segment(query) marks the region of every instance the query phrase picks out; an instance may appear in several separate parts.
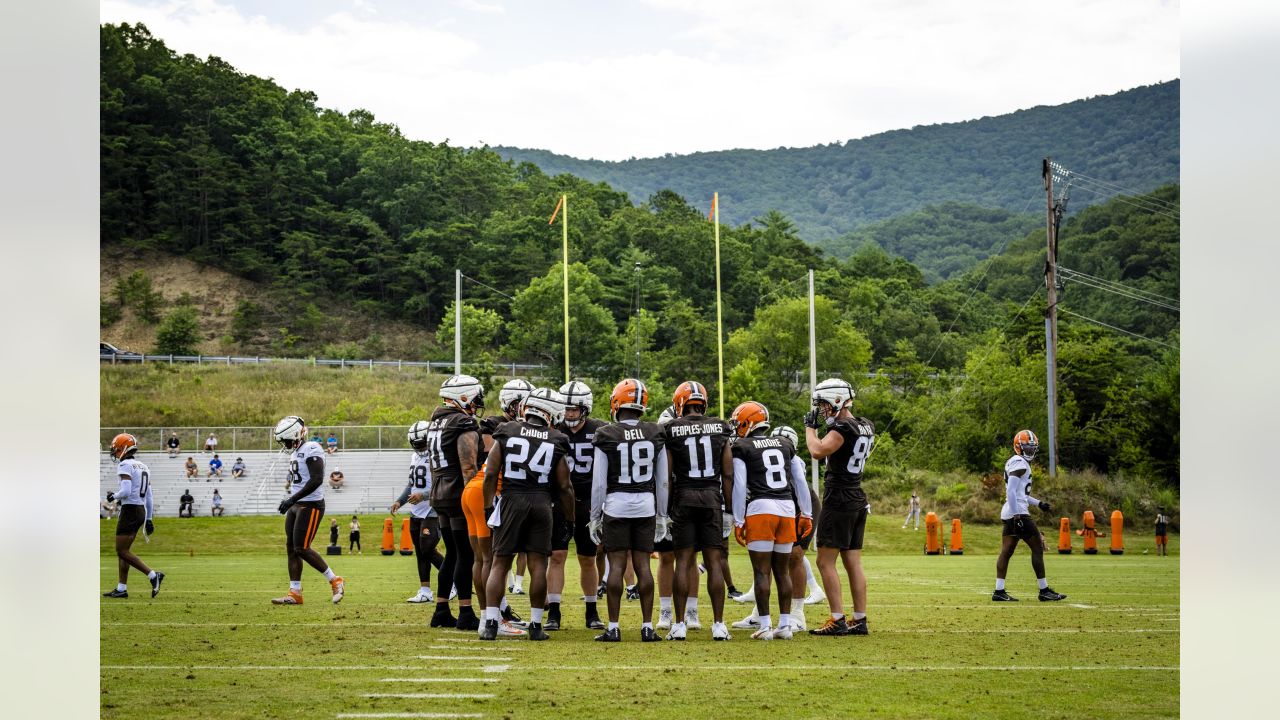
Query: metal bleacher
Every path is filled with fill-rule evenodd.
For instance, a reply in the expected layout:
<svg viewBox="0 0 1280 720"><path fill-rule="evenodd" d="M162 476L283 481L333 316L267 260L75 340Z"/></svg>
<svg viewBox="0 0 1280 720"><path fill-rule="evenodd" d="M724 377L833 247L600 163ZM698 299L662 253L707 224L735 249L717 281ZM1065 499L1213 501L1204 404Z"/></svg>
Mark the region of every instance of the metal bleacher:
<svg viewBox="0 0 1280 720"><path fill-rule="evenodd" d="M282 452L244 451L234 453L218 453L224 463L222 480L206 478L210 453L182 453L171 459L166 452L140 452L137 456L151 471L150 484L155 515L165 517L177 517L182 492L189 489L194 499L194 511L197 516L209 516L213 491L216 487L221 494L226 515L276 515L279 503L285 496L287 458ZM384 512L399 494L407 481L407 470L410 458L410 450L343 450L326 456L324 491L327 515ZM106 452L100 454L100 498L119 487L114 462ZM335 490L328 485L328 473L339 468L346 478L341 490ZM233 479L229 470L237 457L243 458L248 470L243 478ZM186 457L194 457L198 467L198 477L187 479L185 465Z"/></svg>

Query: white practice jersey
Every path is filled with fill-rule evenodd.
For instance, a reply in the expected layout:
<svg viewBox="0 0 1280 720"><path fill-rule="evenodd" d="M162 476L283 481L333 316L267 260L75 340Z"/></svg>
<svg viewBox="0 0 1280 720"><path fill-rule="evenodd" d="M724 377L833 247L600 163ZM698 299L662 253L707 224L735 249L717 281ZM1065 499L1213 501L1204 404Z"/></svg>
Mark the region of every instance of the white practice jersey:
<svg viewBox="0 0 1280 720"><path fill-rule="evenodd" d="M308 441L291 454L289 470L290 494L295 494L310 482L310 477L306 462L310 458L319 458L323 464L325 453L319 442ZM314 491L307 495L297 500L301 502L323 500L324 495L323 490L324 486L323 482Z"/></svg>
<svg viewBox="0 0 1280 720"><path fill-rule="evenodd" d="M430 495L432 480L430 461L430 454L426 452L422 453L412 452L407 489L408 494L421 493L424 498L419 502L410 506L410 512L413 517L422 518L434 516L435 513L427 499Z"/></svg>
<svg viewBox="0 0 1280 720"><path fill-rule="evenodd" d="M1010 519L1018 515L1027 515L1031 504L1038 505L1039 501L1030 495L1032 484L1032 477L1031 468L1026 459L1019 455L1013 455L1006 463L1005 468L1006 490L1006 500L1002 508L1000 516L1002 520ZM1020 470L1024 471L1021 477L1013 474Z"/></svg>
<svg viewBox="0 0 1280 720"><path fill-rule="evenodd" d="M148 466L139 460L129 458L120 462L118 466L118 476L120 484L115 496L116 500L123 505L138 505L146 507L146 518L152 517L152 497L150 483L150 474Z"/></svg>

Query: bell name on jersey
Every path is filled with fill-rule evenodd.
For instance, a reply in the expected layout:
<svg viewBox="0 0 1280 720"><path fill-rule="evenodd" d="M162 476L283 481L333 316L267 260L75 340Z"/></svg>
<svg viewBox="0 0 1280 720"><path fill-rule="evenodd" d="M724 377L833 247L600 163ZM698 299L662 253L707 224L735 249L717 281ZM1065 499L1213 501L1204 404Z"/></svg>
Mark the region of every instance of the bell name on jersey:
<svg viewBox="0 0 1280 720"><path fill-rule="evenodd" d="M655 477L658 458L664 447L662 428L655 423L638 422L634 424L614 423L601 428L596 432L595 447L602 452L607 462L607 492L653 493L656 488Z"/></svg>

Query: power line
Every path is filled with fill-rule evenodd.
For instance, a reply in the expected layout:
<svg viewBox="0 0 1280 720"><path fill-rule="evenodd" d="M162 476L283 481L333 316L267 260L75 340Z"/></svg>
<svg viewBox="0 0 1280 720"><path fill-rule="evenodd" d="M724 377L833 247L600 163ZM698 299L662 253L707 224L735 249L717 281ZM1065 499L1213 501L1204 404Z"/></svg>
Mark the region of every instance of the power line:
<svg viewBox="0 0 1280 720"><path fill-rule="evenodd" d="M469 276L462 274L463 278L488 289L496 293L513 301L516 299L512 296L507 294L489 285Z"/></svg>
<svg viewBox="0 0 1280 720"><path fill-rule="evenodd" d="M1178 215L1135 202L1124 196L1101 190L1083 185L1076 185L1079 189L1090 192L1103 197L1130 205L1131 206L1148 212L1166 217L1177 222L1181 221Z"/></svg>
<svg viewBox="0 0 1280 720"><path fill-rule="evenodd" d="M1121 282L1095 276L1077 270L1066 268L1059 265L1059 272L1079 276L1107 285L1118 287L1118 288L1175 304L1180 302L1176 299L1165 296L1146 290L1129 286Z"/></svg>
<svg viewBox="0 0 1280 720"><path fill-rule="evenodd" d="M1133 332L1069 311L1059 305L1058 310L1064 313L1112 330L1168 348L1176 350L1180 348Z"/></svg>
<svg viewBox="0 0 1280 720"><path fill-rule="evenodd" d="M1139 193L1114 183L1096 178L1074 171L1066 171L1076 178L1084 180L1105 188L1110 188L1123 194L1141 198L1145 201L1154 204L1158 204L1176 212L1179 208L1178 204L1155 197L1149 194Z"/></svg>
<svg viewBox="0 0 1280 720"><path fill-rule="evenodd" d="M1130 292L1124 289L1119 289L1100 284L1088 279L1078 277L1070 276L1064 278L1085 286L1122 296L1142 302L1157 306L1176 312L1181 312L1178 306L1155 300Z"/></svg>

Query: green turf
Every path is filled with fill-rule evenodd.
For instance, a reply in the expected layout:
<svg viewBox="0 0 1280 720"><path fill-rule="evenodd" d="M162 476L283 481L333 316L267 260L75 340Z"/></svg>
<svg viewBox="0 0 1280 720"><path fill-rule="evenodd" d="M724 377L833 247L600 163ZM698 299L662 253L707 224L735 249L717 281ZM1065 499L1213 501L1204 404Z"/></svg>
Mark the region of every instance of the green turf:
<svg viewBox="0 0 1280 720"><path fill-rule="evenodd" d="M623 715L629 718L757 717L771 712L786 717L924 717L1145 718L1178 716L1179 572L1176 535L1171 538L1172 557L1141 554L1152 547L1149 535L1128 537L1126 555L1087 555L1047 555L1050 583L1070 596L1065 603L1038 603L1025 549L1011 562L1009 589L1024 602L998 605L989 601L999 529L995 526L965 527L966 555L930 558L918 554L923 532L903 531L895 518L873 517L867 533L871 636L840 638L798 637L791 642L753 643L747 631L735 630L732 643L709 642L710 606L704 594L700 610L705 628L683 643L640 644L638 602L623 602L623 644L597 645L582 625L576 562L570 558L564 615L567 627L548 642L470 642L475 633L428 629L429 608L402 602L417 587L413 558L377 553L381 515L364 517L366 554L330 558L348 583L348 596L338 607L329 603L327 585L311 568L304 571L305 606L273 607L267 601L287 588L281 518L161 519L152 544L137 543L138 554L168 575L161 596L150 600L145 579L131 574L130 599L101 601L102 717L334 717L344 713L478 713L487 718L554 718ZM113 585L112 522L102 522L102 588ZM375 693L493 694L492 698L370 698ZM732 569L741 588L749 579L746 553L735 545ZM385 682L389 678L474 678L498 682ZM806 609L811 628L826 617L826 604ZM725 620L738 620L750 609L729 601ZM513 607L528 617L528 595L511 597Z"/></svg>

